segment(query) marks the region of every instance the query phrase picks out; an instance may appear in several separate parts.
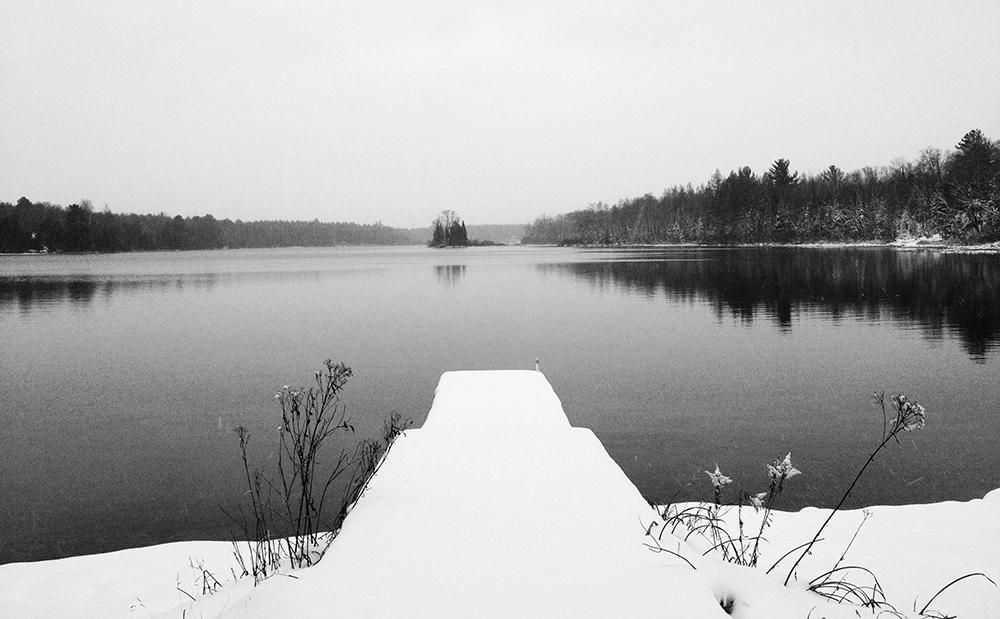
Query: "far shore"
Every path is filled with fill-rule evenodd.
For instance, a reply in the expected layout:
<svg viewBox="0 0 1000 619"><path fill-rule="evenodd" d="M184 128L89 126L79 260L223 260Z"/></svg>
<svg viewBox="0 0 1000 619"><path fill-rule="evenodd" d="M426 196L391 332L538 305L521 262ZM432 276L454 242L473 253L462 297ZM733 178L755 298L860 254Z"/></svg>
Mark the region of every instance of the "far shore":
<svg viewBox="0 0 1000 619"><path fill-rule="evenodd" d="M677 247L692 248L751 248L755 247L824 248L834 249L847 248L892 248L904 251L931 251L943 253L1000 253L1000 241L975 244L965 244L943 240L939 238L903 238L888 242L872 241L823 241L796 243L683 243L625 244L569 244L564 247L596 249L667 248ZM215 251L235 249L305 249L363 247L419 247L415 244L397 245L345 245L322 246L277 246L271 247L237 248L224 247L210 250L145 250L137 252L40 252L6 253L0 252L0 256L84 256L141 253L178 253L190 251ZM467 247L560 247L564 245L552 244L490 243Z"/></svg>
<svg viewBox="0 0 1000 619"><path fill-rule="evenodd" d="M904 251L935 251L945 253L1000 253L1000 241L980 244L963 244L939 240L913 239L898 239L890 242L868 241L822 241L803 243L723 243L719 244L683 243L627 244L614 245L594 244L595 245L579 244L566 245L566 247L616 249L643 248L668 248L675 247L698 248L751 248L755 247L824 248L836 249L845 248L892 248ZM553 244L540 244L536 246L556 247L561 245Z"/></svg>

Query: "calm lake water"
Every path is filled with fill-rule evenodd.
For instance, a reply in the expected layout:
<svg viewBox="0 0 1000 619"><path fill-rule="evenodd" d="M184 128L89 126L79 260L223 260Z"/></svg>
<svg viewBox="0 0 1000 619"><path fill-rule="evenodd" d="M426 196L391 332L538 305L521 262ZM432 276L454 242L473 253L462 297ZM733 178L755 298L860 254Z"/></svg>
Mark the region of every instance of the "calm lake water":
<svg viewBox="0 0 1000 619"><path fill-rule="evenodd" d="M928 408L927 426L884 452L848 505L972 499L1000 486L1000 257L872 249L775 248L598 250L505 247L445 250L410 247L256 250L87 256L0 256L0 562L49 558L180 539L227 538L232 527L218 505L232 507L240 498L242 469L233 428L246 424L253 434L253 457L266 464L276 433L275 393L283 385L305 385L327 357L355 369L344 400L361 436L372 436L391 411L422 424L440 374L446 370L532 368L536 356L574 425L592 428L639 489L652 500L711 499L706 469L720 468L752 493L766 488L765 464L788 453L803 474L790 481L778 507L833 504L879 439L883 417L870 406L871 391L905 392Z"/></svg>

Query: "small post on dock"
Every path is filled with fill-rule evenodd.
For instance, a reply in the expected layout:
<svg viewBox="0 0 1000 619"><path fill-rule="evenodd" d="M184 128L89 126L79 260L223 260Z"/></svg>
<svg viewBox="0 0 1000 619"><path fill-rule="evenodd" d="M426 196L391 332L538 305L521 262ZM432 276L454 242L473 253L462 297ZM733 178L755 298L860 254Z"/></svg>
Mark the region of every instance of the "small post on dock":
<svg viewBox="0 0 1000 619"><path fill-rule="evenodd" d="M540 371L540 365L539 358L536 358L535 361L535 371Z"/></svg>

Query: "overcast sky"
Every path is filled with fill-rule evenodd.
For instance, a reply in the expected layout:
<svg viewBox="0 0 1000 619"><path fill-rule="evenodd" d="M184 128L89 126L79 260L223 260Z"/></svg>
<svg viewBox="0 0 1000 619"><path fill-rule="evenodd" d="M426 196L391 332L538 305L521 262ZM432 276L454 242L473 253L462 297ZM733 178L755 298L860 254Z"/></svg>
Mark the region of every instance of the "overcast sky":
<svg viewBox="0 0 1000 619"><path fill-rule="evenodd" d="M67 205L84 198L117 212L215 215L222 218L375 222L404 227L427 225L442 209L453 209L469 223L517 223L681 185L705 183L717 167L725 174L745 164L762 174L777 157L789 158L794 170L816 173L833 163L848 171L917 157L923 147L952 148L969 129L978 128L993 140L1000 137L1000 1L814 1L444 1L168 0L2 0L0 7L0 200L30 199Z"/></svg>

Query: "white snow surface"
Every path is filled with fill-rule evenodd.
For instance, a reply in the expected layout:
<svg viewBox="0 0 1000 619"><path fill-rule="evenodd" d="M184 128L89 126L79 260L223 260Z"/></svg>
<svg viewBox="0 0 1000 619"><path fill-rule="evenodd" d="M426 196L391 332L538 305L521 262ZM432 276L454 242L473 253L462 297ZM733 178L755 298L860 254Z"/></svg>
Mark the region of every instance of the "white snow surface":
<svg viewBox="0 0 1000 619"><path fill-rule="evenodd" d="M839 605L804 589L809 580L835 565L864 517L860 509L837 514L814 552L801 564L789 586L782 585L792 560L787 559L768 576L764 571L785 552L809 540L829 511L811 508L795 513L775 512L757 568L737 566L703 553L711 543L681 529L662 535L658 544L685 557L650 550L647 530L660 520L589 429L571 427L556 395L540 372L451 372L443 374L425 425L401 434L320 564L310 568L284 571L255 587L251 577L238 578L231 544L224 542L183 542L82 557L0 566L0 618L115 617L211 618L334 617L675 617L708 618L734 616L746 619L877 617L879 612L845 603ZM889 602L904 616L913 616L945 584L967 573L984 572L996 581L1000 575L1000 490L979 500L922 505L873 507L841 565L861 565L876 574ZM1000 592L985 578L972 576L948 589L927 609L971 619L1000 618ZM724 516L734 534L741 515L747 530L758 517L752 509L731 510ZM208 593L200 564L224 584ZM862 575L850 574L853 583L867 584Z"/></svg>
<svg viewBox="0 0 1000 619"><path fill-rule="evenodd" d="M441 428L543 427L570 428L570 424L559 399L541 372L504 370L500 371L466 371L446 372L440 378L431 408L421 429L429 430Z"/></svg>

